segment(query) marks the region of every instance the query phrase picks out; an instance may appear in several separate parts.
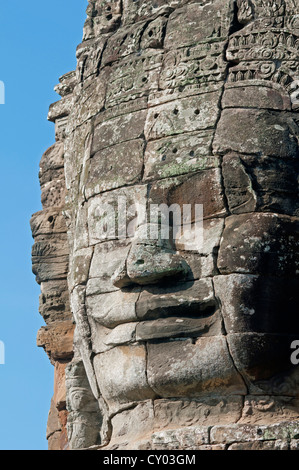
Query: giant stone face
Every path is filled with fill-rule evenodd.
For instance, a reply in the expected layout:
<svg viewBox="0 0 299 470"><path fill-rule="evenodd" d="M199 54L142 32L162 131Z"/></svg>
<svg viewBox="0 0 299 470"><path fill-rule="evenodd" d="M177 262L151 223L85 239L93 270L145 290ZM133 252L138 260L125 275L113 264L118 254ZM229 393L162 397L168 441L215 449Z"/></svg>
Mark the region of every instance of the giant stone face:
<svg viewBox="0 0 299 470"><path fill-rule="evenodd" d="M94 396L99 400L106 420L112 420L112 441L120 439L118 418L129 419L129 410L139 410L132 422L140 416L133 441L165 425L166 415L171 427L181 427L196 423L236 422L240 417L244 396L250 403L273 399L276 404L297 397L298 377L290 361L291 343L299 335L298 226L298 88L299 11L296 0L176 1L155 2L90 2L83 43L79 46L77 76L65 142L65 167L68 193L66 213L71 248L69 284L73 314L76 322L75 347L83 362ZM184 204L203 204L203 244L191 248L182 236L171 236L180 223L172 223L169 239L161 237L163 221L149 219L151 206L177 204L183 210ZM194 233L198 220L193 209L189 222ZM141 217L136 217L138 204L145 209ZM124 220L127 231L117 229Z"/></svg>

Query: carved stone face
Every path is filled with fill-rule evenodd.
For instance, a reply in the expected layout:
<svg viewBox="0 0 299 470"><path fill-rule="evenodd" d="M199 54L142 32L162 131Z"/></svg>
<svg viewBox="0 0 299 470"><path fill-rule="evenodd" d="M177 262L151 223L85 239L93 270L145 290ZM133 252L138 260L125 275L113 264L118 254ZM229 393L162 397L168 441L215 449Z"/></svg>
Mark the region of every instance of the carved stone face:
<svg viewBox="0 0 299 470"><path fill-rule="evenodd" d="M297 105L293 95L299 75L298 62L299 32L296 28L295 3L254 1L219 2L187 3L181 8L147 12L146 22L136 12L135 25L128 22L115 31L108 29L89 46L78 50L80 76L66 138L66 171L69 196L70 237L72 244L70 282L73 311L77 325L76 344L81 353L93 391L105 401L110 413L116 413L133 403L156 399L225 397L229 401L241 396L270 394L296 396L296 380L290 360L290 345L299 333L298 300L298 122ZM134 209L128 212L129 234L123 240L112 230L124 214L118 206L120 200L126 200L127 207L134 205L171 204L203 204L203 244L200 249L188 250L183 240L144 239L143 235L150 227L144 219L136 225ZM115 215L103 216L101 207L113 207ZM114 1L110 21L119 13ZM103 232L111 234L106 240Z"/></svg>

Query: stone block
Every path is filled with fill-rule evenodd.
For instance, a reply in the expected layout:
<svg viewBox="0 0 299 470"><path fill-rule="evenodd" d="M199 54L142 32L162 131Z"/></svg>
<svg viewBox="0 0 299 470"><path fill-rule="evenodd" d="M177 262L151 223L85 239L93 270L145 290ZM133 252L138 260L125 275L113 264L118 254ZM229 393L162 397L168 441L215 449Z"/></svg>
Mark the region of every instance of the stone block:
<svg viewBox="0 0 299 470"><path fill-rule="evenodd" d="M193 342L192 340L162 341L150 342L148 346L148 380L151 387L161 397L166 398L183 397L187 395L192 398L203 396L207 396L211 393L221 395L241 395L246 393L246 388L242 379L236 370L229 353L225 338L222 336L215 336L211 337L202 337Z"/></svg>
<svg viewBox="0 0 299 470"><path fill-rule="evenodd" d="M269 213L252 213L233 216L227 218L219 252L218 265L221 274L241 273L256 274L273 277L280 277L295 278L298 274L298 241L297 236L298 232L298 219Z"/></svg>
<svg viewBox="0 0 299 470"><path fill-rule="evenodd" d="M121 404L131 402L138 402L154 398L155 394L150 387L147 381L146 372L146 351L143 345L132 345L128 346L120 346L101 354L96 355L94 359L94 366L100 390L105 400L109 405L111 414L118 409ZM111 364L115 365L111 369Z"/></svg>
<svg viewBox="0 0 299 470"><path fill-rule="evenodd" d="M224 109L217 127L213 148L214 153L223 155L229 152L237 152L247 154L253 154L283 158L296 158L298 151L298 135L295 124L291 117L272 113L269 111L264 110L240 109Z"/></svg>

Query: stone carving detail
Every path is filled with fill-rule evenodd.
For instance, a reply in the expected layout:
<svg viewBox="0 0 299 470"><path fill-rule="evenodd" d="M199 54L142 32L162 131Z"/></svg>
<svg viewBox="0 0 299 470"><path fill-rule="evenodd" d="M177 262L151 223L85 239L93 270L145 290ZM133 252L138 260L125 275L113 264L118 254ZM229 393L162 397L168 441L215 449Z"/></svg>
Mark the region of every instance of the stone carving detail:
<svg viewBox="0 0 299 470"><path fill-rule="evenodd" d="M35 241L32 251L33 270L37 281L41 286L40 305L39 310L47 325L38 332L37 344L45 349L54 367L54 396L51 403L47 432L49 448L55 450L63 450L68 448L66 395L65 376L66 365L73 359L73 341L74 327L70 304L70 299L67 280L69 265L69 250L67 236L67 227L63 212L65 204L66 188L64 168L64 147L65 127L62 123L69 111L74 84L74 74L70 73L60 79L60 83L56 88L63 98L61 102L50 106L49 118L55 122L56 143L46 151L41 160L39 177L41 186L43 210L33 215L31 222L32 233Z"/></svg>
<svg viewBox="0 0 299 470"><path fill-rule="evenodd" d="M298 260L299 80L299 8L297 0L214 0L101 1L89 0L82 44L77 47L77 70L62 77L56 88L62 99L50 107L49 119L55 123L57 143L43 155L40 176L43 211L34 215L31 222L34 239L33 268L41 287L41 312L47 324L38 335L38 343L44 347L55 365L57 385L49 418L48 432L50 448L145 449L298 449L298 370L290 361L292 341L299 337L298 309L299 297ZM161 237L162 226L148 223L149 205L203 204L203 246L187 250L184 236L168 240ZM122 219L124 208L118 201L126 199L129 231L122 236L114 230ZM143 237L156 227L159 237L154 240ZM136 220L136 205L146 207L142 217ZM103 206L115 209L112 213L100 212ZM191 223L193 231L197 220L193 213ZM181 225L173 222L173 233Z"/></svg>
<svg viewBox="0 0 299 470"><path fill-rule="evenodd" d="M298 41L299 9L295 2L287 2L283 0L266 2L266 1L239 1L239 22L246 23L245 27L230 36L226 59L238 64L230 69L229 82L234 83L260 80L262 83L256 83L257 87L265 81L264 85L284 91L290 95L296 95L299 86L298 79L299 72L298 63L299 39ZM293 103L296 109L298 103Z"/></svg>

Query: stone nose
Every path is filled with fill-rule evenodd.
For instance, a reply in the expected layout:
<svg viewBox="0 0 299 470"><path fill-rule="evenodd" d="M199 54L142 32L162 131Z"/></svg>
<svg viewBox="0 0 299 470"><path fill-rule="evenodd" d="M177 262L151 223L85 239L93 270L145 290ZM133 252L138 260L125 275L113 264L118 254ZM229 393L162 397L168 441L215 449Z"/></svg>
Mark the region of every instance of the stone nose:
<svg viewBox="0 0 299 470"><path fill-rule="evenodd" d="M122 288L133 284L144 285L154 284L167 279L184 277L187 273L189 269L188 264L177 254L173 251L156 245L134 243L128 256L125 264L116 271L113 276L113 284L117 287Z"/></svg>

